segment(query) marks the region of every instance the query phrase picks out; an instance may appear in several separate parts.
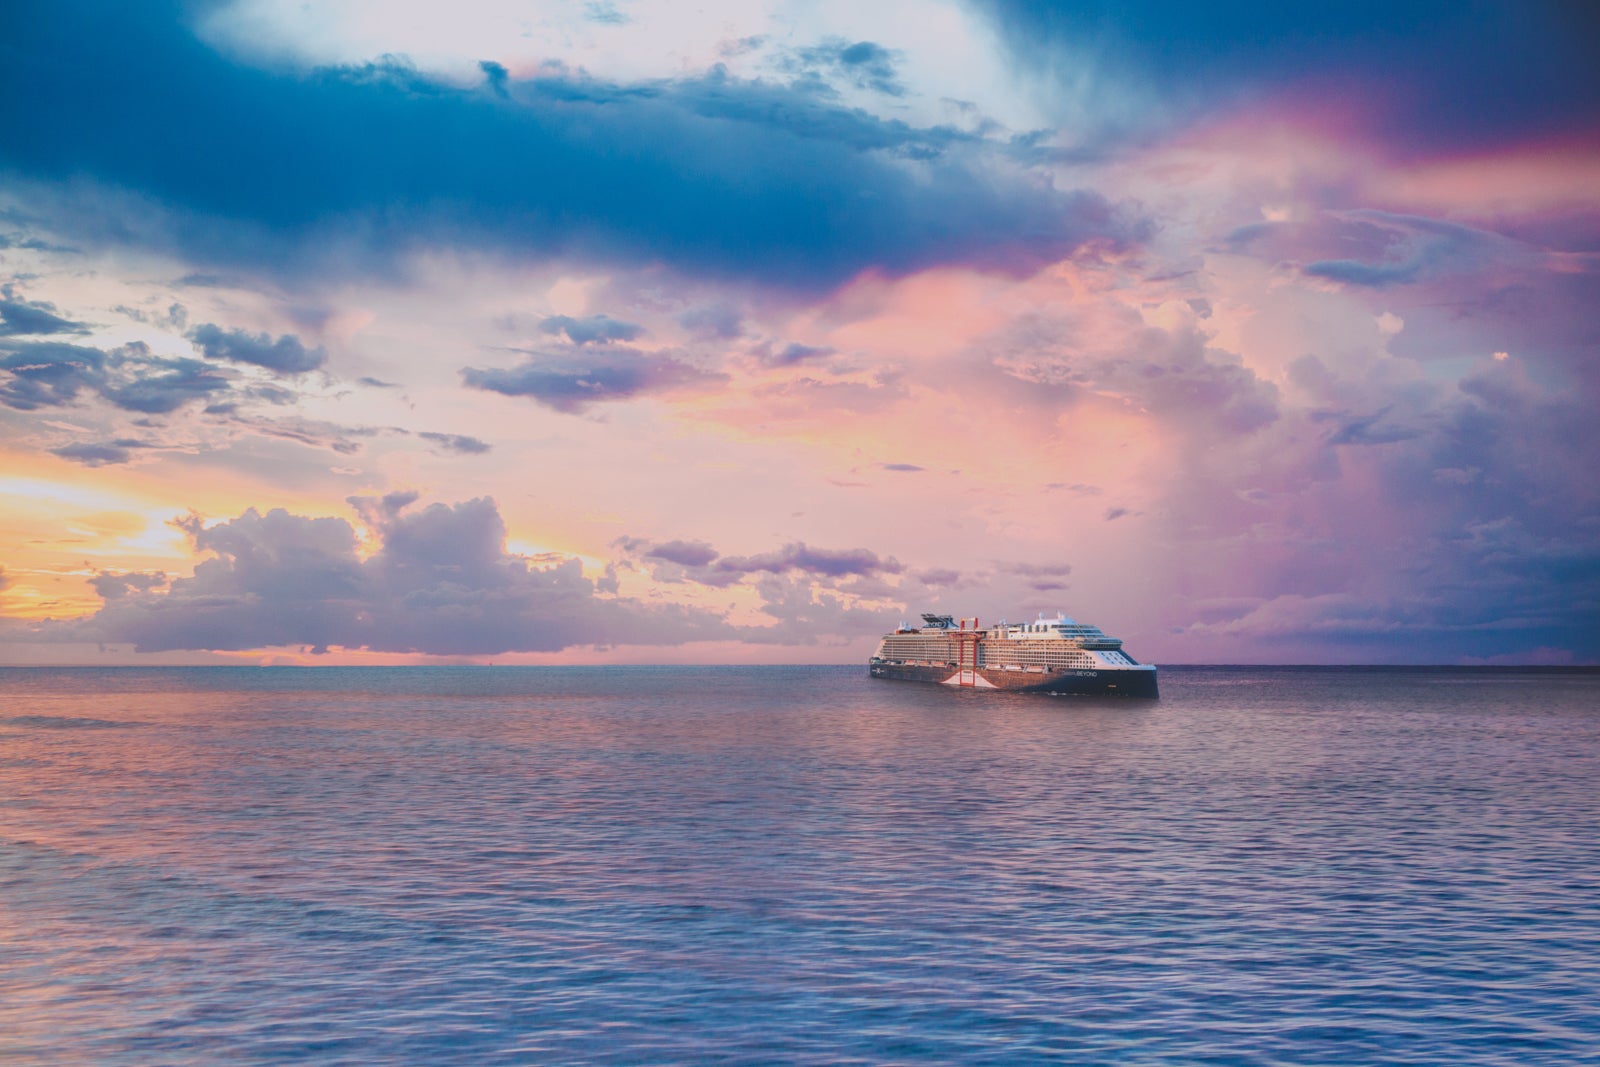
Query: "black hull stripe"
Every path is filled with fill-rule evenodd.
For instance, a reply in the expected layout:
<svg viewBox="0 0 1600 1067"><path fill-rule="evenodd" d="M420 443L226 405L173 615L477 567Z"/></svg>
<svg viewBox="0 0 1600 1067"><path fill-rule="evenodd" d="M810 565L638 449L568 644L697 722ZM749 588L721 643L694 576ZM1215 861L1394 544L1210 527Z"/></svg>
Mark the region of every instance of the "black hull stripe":
<svg viewBox="0 0 1600 1067"><path fill-rule="evenodd" d="M961 673L971 680L974 688L1067 695L1124 696L1151 699L1158 698L1156 670L1069 670L1046 673L984 669L961 671L957 668L883 664L871 664L871 676L882 679L956 685L946 681Z"/></svg>

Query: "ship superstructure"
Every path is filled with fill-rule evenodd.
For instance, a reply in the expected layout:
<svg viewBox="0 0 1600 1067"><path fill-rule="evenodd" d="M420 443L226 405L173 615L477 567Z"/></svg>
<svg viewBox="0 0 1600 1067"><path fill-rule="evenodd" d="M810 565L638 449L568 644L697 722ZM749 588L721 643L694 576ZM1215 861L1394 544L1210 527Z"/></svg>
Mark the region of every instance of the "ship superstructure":
<svg viewBox="0 0 1600 1067"><path fill-rule="evenodd" d="M868 664L874 677L931 682L966 687L1034 691L1056 694L1091 694L1157 697L1156 667L1137 662L1123 650L1121 640L1060 613L1021 624L1003 622L983 629L976 618L957 620L951 615L923 614L921 627L904 624L884 636Z"/></svg>

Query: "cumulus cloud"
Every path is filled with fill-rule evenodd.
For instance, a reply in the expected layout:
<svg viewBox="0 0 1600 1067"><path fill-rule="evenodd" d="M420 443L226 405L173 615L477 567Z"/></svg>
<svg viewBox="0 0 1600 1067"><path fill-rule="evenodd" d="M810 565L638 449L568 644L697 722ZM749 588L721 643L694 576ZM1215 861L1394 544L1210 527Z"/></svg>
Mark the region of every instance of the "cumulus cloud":
<svg viewBox="0 0 1600 1067"><path fill-rule="evenodd" d="M143 342L134 342L110 351L59 342L0 342L0 404L26 411L71 405L84 395L98 395L123 410L146 414L167 414L193 401L202 400L230 389L231 378L199 360L155 356Z"/></svg>
<svg viewBox="0 0 1600 1067"><path fill-rule="evenodd" d="M668 541L651 546L644 554L645 558L665 560L688 567L698 567L707 565L717 558L719 554L712 546L704 542Z"/></svg>
<svg viewBox="0 0 1600 1067"><path fill-rule="evenodd" d="M326 352L320 347L309 349L294 335L282 335L275 340L267 333L254 334L244 330L224 330L219 326L207 323L195 327L188 336L201 350L207 358L250 364L282 374L301 374L317 369L326 362Z"/></svg>
<svg viewBox="0 0 1600 1067"><path fill-rule="evenodd" d="M116 406L129 411L151 414L168 414L193 401L201 400L229 388L229 380L215 374L211 368L198 361L183 359L144 359L142 372L127 382L102 389L102 395Z"/></svg>
<svg viewBox="0 0 1600 1067"><path fill-rule="evenodd" d="M97 391L105 381L106 354L99 349L57 342L30 342L22 344L0 343L0 370L7 376L0 383L0 402L17 410L27 411L70 404L84 391Z"/></svg>
<svg viewBox="0 0 1600 1067"><path fill-rule="evenodd" d="M578 318L562 315L548 317L540 322L539 328L541 332L549 334L563 334L575 345L582 345L592 342L628 342L636 339L646 332L640 325L614 319L604 314L597 314L588 317Z"/></svg>
<svg viewBox="0 0 1600 1067"><path fill-rule="evenodd" d="M88 332L83 324L65 318L57 314L55 306L47 302L32 302L18 298L7 289L0 299L0 336L68 334L80 334Z"/></svg>
<svg viewBox="0 0 1600 1067"><path fill-rule="evenodd" d="M670 644L729 636L731 631L714 614L601 596L573 557L543 565L505 550L505 526L493 502L487 498L410 510L413 494L394 494L389 497L354 501L377 534L380 549L366 558L359 554L355 528L342 518L299 516L279 508L263 513L252 509L233 519L208 525L193 516L178 522L203 558L190 577L99 574L93 583L106 602L95 616L55 628L54 637L132 643L140 650L234 650L286 646L460 655L557 650L575 645L623 643Z"/></svg>
<svg viewBox="0 0 1600 1067"><path fill-rule="evenodd" d="M562 413L581 413L597 403L686 389L704 389L720 385L727 378L662 353L647 353L624 347L594 345L581 348L575 345L569 350L548 350L515 367L504 369L465 368L461 373L464 384L471 388L529 398Z"/></svg>
<svg viewBox="0 0 1600 1067"><path fill-rule="evenodd" d="M90 581L90 585L103 600L110 601L137 592L148 592L165 586L169 579L165 572L125 572L97 571Z"/></svg>

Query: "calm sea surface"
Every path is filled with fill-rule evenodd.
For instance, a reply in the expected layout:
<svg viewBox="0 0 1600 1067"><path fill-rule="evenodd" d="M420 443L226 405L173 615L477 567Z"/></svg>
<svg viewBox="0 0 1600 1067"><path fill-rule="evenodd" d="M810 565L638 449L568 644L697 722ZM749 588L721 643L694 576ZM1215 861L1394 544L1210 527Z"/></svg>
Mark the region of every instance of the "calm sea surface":
<svg viewBox="0 0 1600 1067"><path fill-rule="evenodd" d="M1600 1064L1600 672L1169 667L1158 704L1006 695L872 680L854 668L740 668L0 670L0 1061L7 1064L1024 1063L1237 1064Z"/></svg>

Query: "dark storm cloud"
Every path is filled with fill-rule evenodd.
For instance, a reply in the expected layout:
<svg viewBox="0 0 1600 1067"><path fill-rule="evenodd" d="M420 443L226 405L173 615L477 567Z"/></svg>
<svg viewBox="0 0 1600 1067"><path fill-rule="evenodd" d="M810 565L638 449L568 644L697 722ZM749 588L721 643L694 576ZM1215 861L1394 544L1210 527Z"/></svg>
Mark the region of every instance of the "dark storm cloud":
<svg viewBox="0 0 1600 1067"><path fill-rule="evenodd" d="M1593 132L1600 112L1600 71L1592 43L1600 37L1600 18L1593 6L1555 1L1528 3L1364 0L1330 5L1277 4L1263 0L1199 5L1179 0L1097 0L1069 5L1047 0L974 0L994 21L1015 54L1062 82L1070 95L1088 87L1085 103L1097 113L1078 117L1113 137L1150 135L1226 106L1292 96L1314 107L1347 106L1396 151L1410 153L1463 149Z"/></svg>
<svg viewBox="0 0 1600 1067"><path fill-rule="evenodd" d="M299 374L315 370L326 362L326 353L321 347L309 349L294 335L282 335L275 340L267 333L254 334L244 330L225 330L207 322L196 327L187 335L201 350L207 358L251 364L282 374Z"/></svg>
<svg viewBox="0 0 1600 1067"><path fill-rule="evenodd" d="M79 334L88 332L85 326L57 315L54 305L46 302L32 302L9 296L0 299L0 336L67 334Z"/></svg>
<svg viewBox="0 0 1600 1067"><path fill-rule="evenodd" d="M669 356L616 347L574 347L570 350L542 352L517 367L506 369L465 368L460 374L467 387L532 399L563 413L580 413L596 403L685 388L718 386L726 376L709 372Z"/></svg>
<svg viewBox="0 0 1600 1067"><path fill-rule="evenodd" d="M1006 164L1005 148L947 128L922 129L838 106L799 87L736 80L721 73L633 85L613 85L574 74L517 80L498 74L476 89L449 86L394 64L301 73L241 67L206 46L184 28L176 2L129 6L104 0L25 0L7 11L0 99L27 103L0 109L0 160L19 188L48 201L51 227L87 239L168 247L204 266L276 271L353 268L384 274L409 250L447 244L533 259L564 255L602 260L662 262L687 273L803 288L828 287L870 266L895 274L945 262L1024 272L1065 256L1089 241L1128 244L1145 230L1094 193L1060 191ZM878 69L879 56L846 48L836 58L847 68Z"/></svg>
<svg viewBox="0 0 1600 1067"><path fill-rule="evenodd" d="M1565 656L1578 662L1600 660L1600 488L1591 474L1600 464L1600 434L1589 393L1513 357L1483 360L1458 382L1416 381L1397 391L1383 367L1363 371L1303 357L1290 370L1297 387L1340 405L1335 410L1290 416L1278 443L1285 464L1272 494L1254 494L1247 506L1252 522L1275 521L1277 535L1253 540L1256 558L1216 588L1232 598L1249 587L1253 574L1275 574L1255 588L1261 603L1195 627L1233 641L1247 639L1288 658L1313 654L1353 662L1457 662L1463 657L1528 659ZM1179 520L1196 528L1237 507L1209 490L1203 510ZM1330 478L1323 462L1358 464L1366 474L1357 480ZM1307 513L1325 514L1318 536L1305 537ZM1203 541L1189 548L1197 560L1207 558Z"/></svg>
<svg viewBox="0 0 1600 1067"><path fill-rule="evenodd" d="M358 501L382 542L379 551L363 559L352 526L343 519L302 517L277 508L264 514L251 509L237 518L208 527L193 517L179 522L204 558L191 577L173 579L163 592L156 580L118 575L95 583L107 601L99 614L60 629L58 637L134 643L139 651L190 649L233 650L275 646L338 647L448 655L495 654L512 651L553 651L575 645L622 643L672 644L732 634L713 614L600 597L575 558L542 568L504 550L505 526L493 502L482 498L450 506L437 504L409 513L410 493L389 499Z"/></svg>

